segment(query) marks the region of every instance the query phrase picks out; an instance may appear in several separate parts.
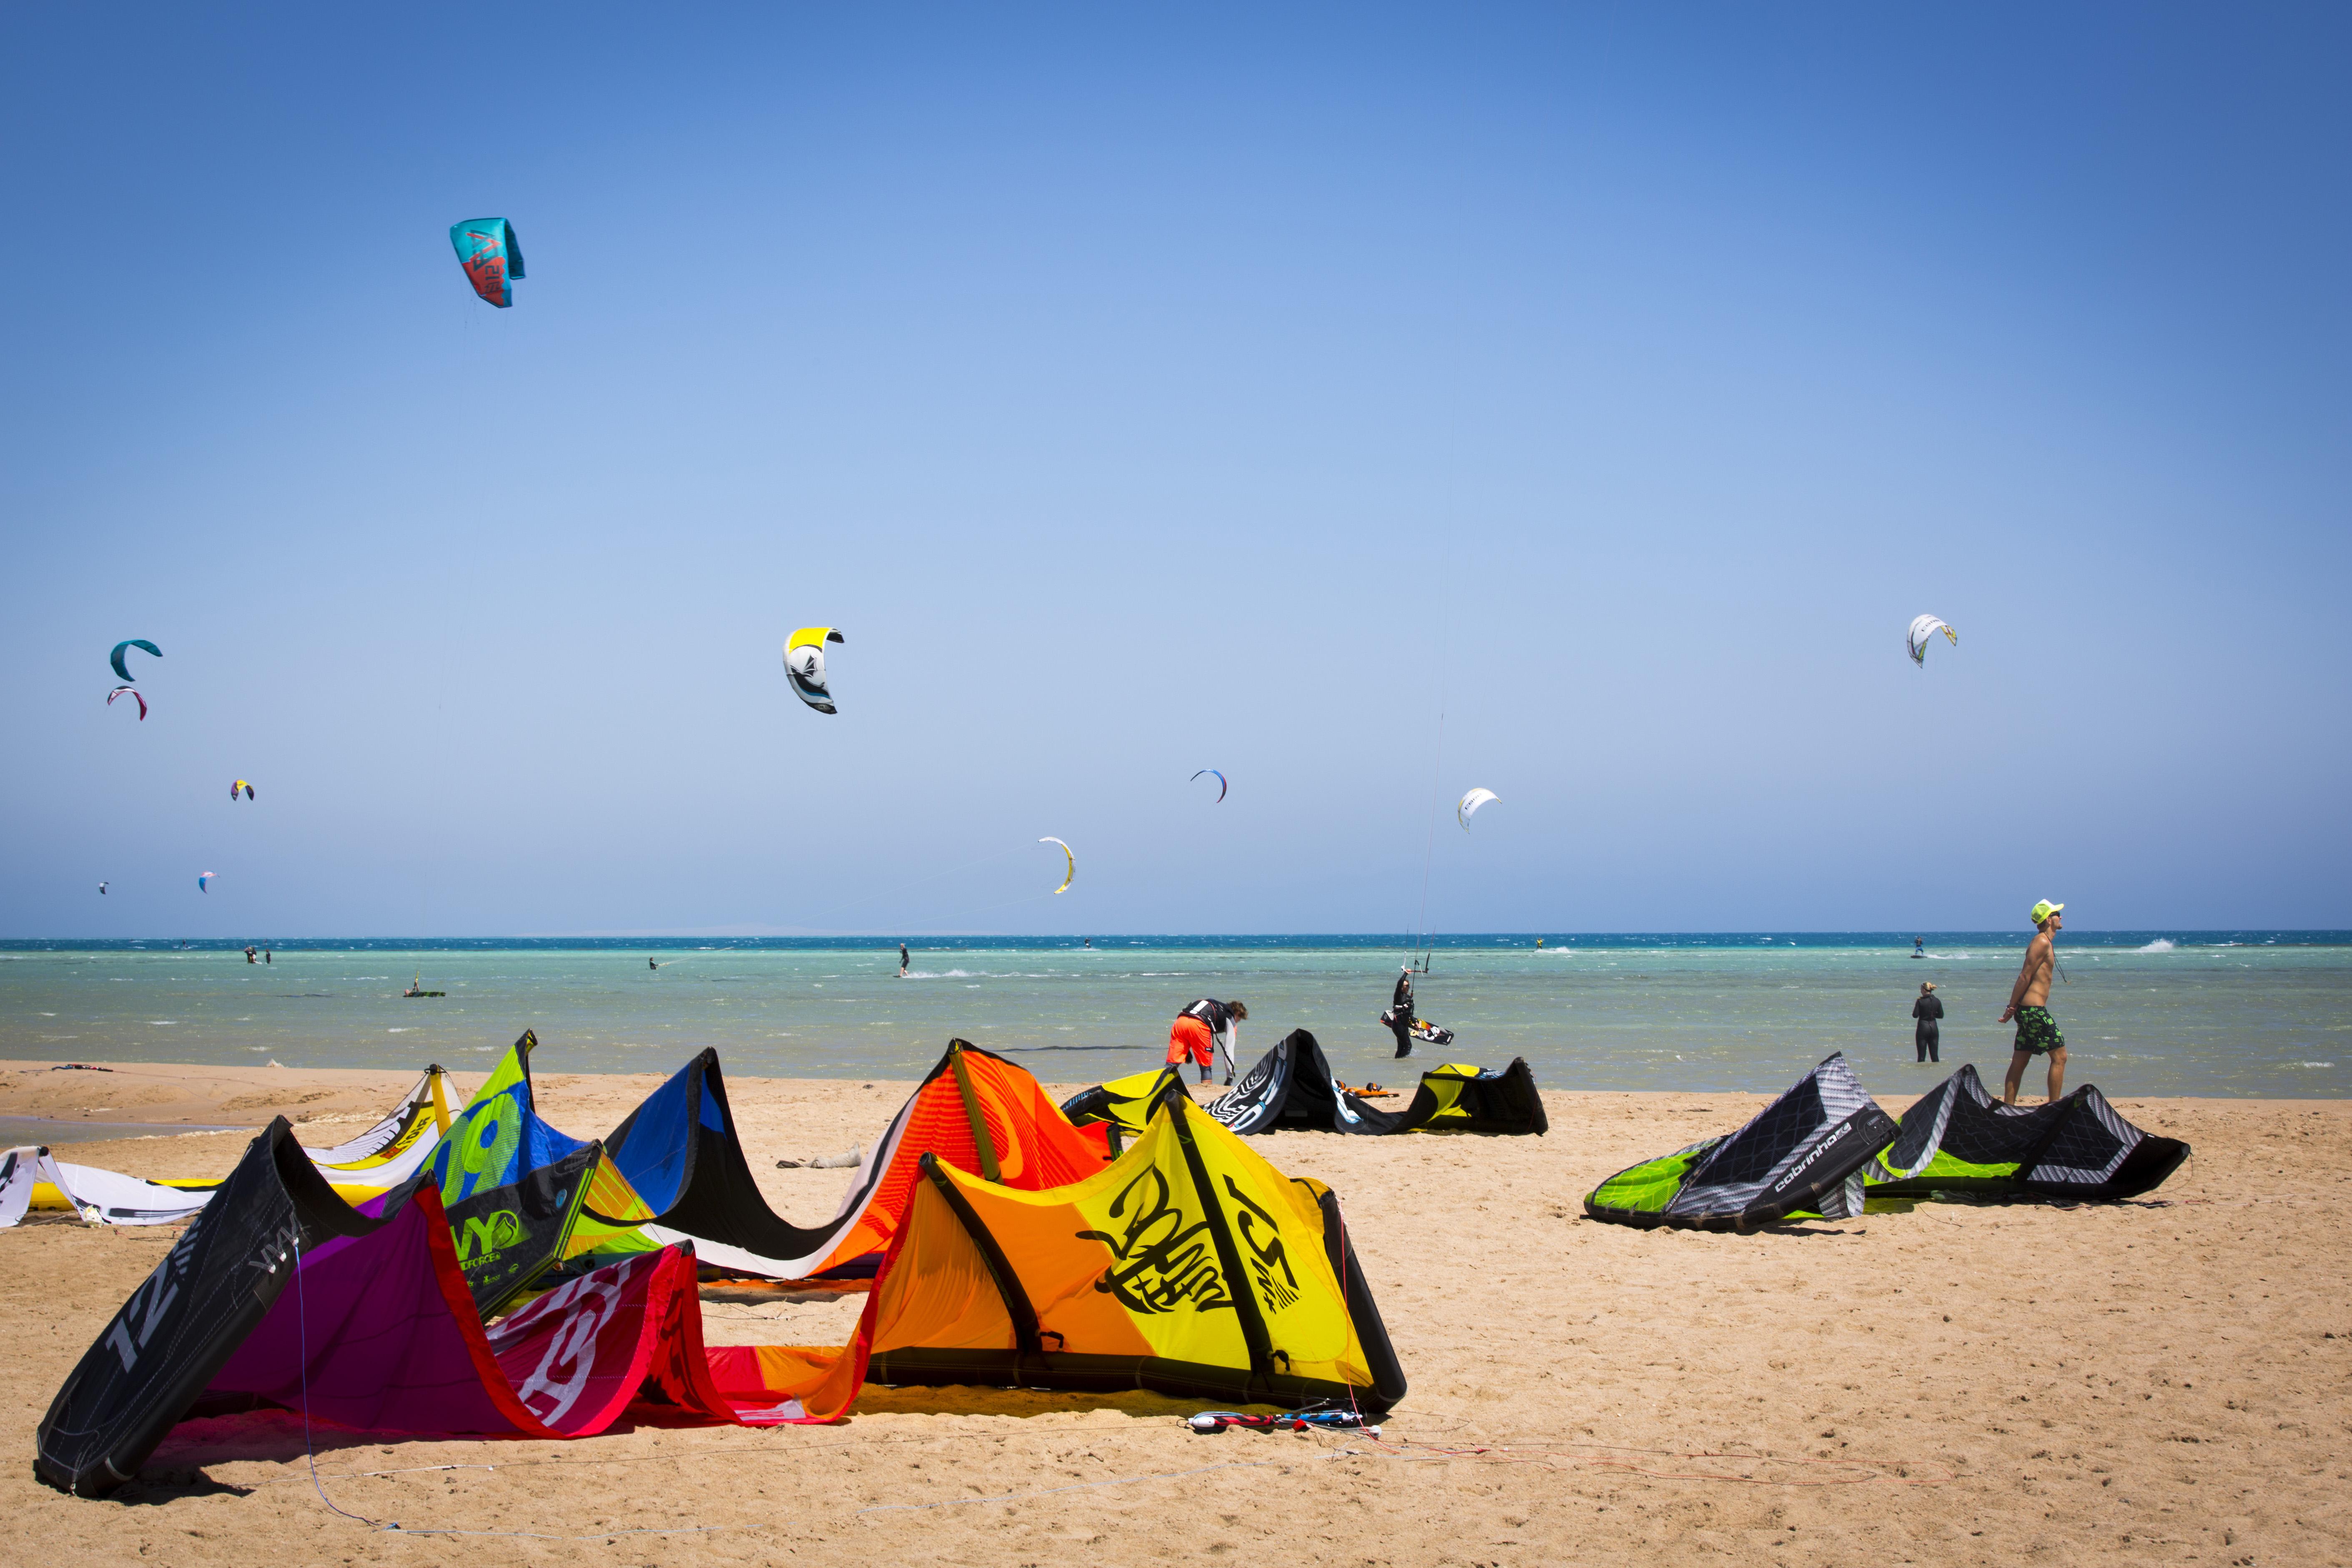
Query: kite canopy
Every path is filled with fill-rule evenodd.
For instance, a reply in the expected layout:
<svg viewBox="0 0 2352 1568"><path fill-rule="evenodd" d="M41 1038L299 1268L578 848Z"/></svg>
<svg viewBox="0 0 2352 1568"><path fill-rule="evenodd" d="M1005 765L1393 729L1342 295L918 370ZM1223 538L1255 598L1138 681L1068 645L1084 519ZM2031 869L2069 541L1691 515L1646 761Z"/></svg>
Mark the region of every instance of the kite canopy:
<svg viewBox="0 0 2352 1568"><path fill-rule="evenodd" d="M18 1225L29 1208L69 1208L89 1224L139 1226L175 1223L190 1218L205 1205L212 1195L209 1187L194 1189L162 1184L105 1170L56 1161L45 1146L19 1146L0 1154L0 1228Z"/></svg>
<svg viewBox="0 0 2352 1568"><path fill-rule="evenodd" d="M161 650L155 644L145 639L133 638L116 644L110 654L110 662L119 679L127 683L134 679L128 670L125 658L127 650L135 647L142 650L153 657L162 658Z"/></svg>
<svg viewBox="0 0 2352 1568"><path fill-rule="evenodd" d="M255 798L253 787L247 780L239 779L232 784L229 797L234 803L239 796L240 792L247 801Z"/></svg>
<svg viewBox="0 0 2352 1568"><path fill-rule="evenodd" d="M1924 614L1915 618L1906 635L1906 649L1915 666L1924 667L1924 658L1930 640L1939 629L1951 645L1957 647L1957 631L1937 616Z"/></svg>
<svg viewBox="0 0 2352 1568"><path fill-rule="evenodd" d="M1075 879L1075 858L1070 847L1057 837L1045 837L1039 839L1040 843L1053 844L1063 848L1066 856L1066 875L1062 882L1054 891L1056 895L1067 890Z"/></svg>
<svg viewBox="0 0 2352 1568"><path fill-rule="evenodd" d="M1148 1124L1152 1109L1160 1097L1171 1092L1190 1099L1181 1074L1172 1067L1164 1066L1085 1089L1062 1103L1060 1112L1087 1138L1101 1138L1107 1158L1118 1154L1127 1142L1140 1135Z"/></svg>
<svg viewBox="0 0 2352 1568"><path fill-rule="evenodd" d="M1445 1064L1423 1073L1409 1116L1416 1116L1424 1098L1432 1103L1427 1114L1416 1117L1417 1129L1427 1131L1456 1131L1511 1135L1544 1135L1548 1131L1548 1117L1531 1069L1523 1058L1516 1058L1500 1072L1467 1064Z"/></svg>
<svg viewBox="0 0 2352 1568"><path fill-rule="evenodd" d="M135 687L127 684L116 687L109 691L106 700L110 708L119 697L129 695L137 702L140 721L143 721L148 713L148 706L143 696Z"/></svg>
<svg viewBox="0 0 2352 1568"><path fill-rule="evenodd" d="M824 657L825 643L845 644L845 638L835 628L813 626L793 631L784 647L783 661L788 679L795 693L811 708L826 714L837 714L837 709L829 694Z"/></svg>
<svg viewBox="0 0 2352 1568"><path fill-rule="evenodd" d="M1012 1187L1031 1190L1071 1183L1101 1167L1102 1149L1069 1124L1025 1068L956 1039L864 1157L833 1220L816 1228L793 1226L769 1210L741 1152L715 1050L706 1050L653 1093L605 1141L611 1159L647 1207L635 1222L650 1242L665 1244L691 1239L703 1263L734 1272L782 1279L870 1277L902 1223L926 1151ZM621 1221L592 1196L590 1220Z"/></svg>
<svg viewBox="0 0 2352 1568"><path fill-rule="evenodd" d="M1830 1218L1854 1218L1863 1212L1862 1169L1895 1135L1895 1124L1863 1089L1840 1052L1830 1057L1738 1131L1628 1169L1608 1179L1585 1198L1585 1212L1593 1218L1648 1228L1658 1226L1745 1233L1805 1210Z"/></svg>
<svg viewBox="0 0 2352 1568"><path fill-rule="evenodd" d="M467 220L452 226L449 234L457 256L478 296L493 306L509 309L512 304L511 281L525 277L524 259L512 225L501 216Z"/></svg>
<svg viewBox="0 0 2352 1568"><path fill-rule="evenodd" d="M703 1348L691 1251L674 1247L624 1260L552 1291L488 1331L479 1321L436 1190L422 1183L381 1217L356 1211L338 1198L278 1118L251 1143L200 1223L191 1226L99 1336L63 1384L37 1431L36 1473L47 1484L89 1497L110 1491L134 1476L169 1428L205 1401L246 1405L258 1398L362 1430L580 1438L606 1429L631 1401L655 1390L688 1422L764 1425L807 1418L804 1405L745 1383L743 1370L722 1390ZM826 1417L846 1405L865 1361L856 1343L804 1384L812 1395L830 1398Z"/></svg>
<svg viewBox="0 0 2352 1568"><path fill-rule="evenodd" d="M1943 1191L2087 1200L2135 1198L2160 1185L2189 1155L2188 1143L2147 1133L2123 1119L2095 1086L2081 1085L2056 1102L2031 1108L2002 1105L1989 1094L1972 1064L1968 1064L1910 1107L1893 1142L1871 1160L1864 1172L1867 1196L1919 1196Z"/></svg>
<svg viewBox="0 0 2352 1568"><path fill-rule="evenodd" d="M1421 1097L1402 1111L1385 1111L1345 1089L1331 1072L1315 1036L1303 1028L1288 1034L1246 1072L1236 1086L1204 1107L1207 1114L1235 1133L1255 1134L1286 1128L1366 1134L1385 1134L1410 1131L1420 1123L1412 1119L1425 1107Z"/></svg>
<svg viewBox="0 0 2352 1568"><path fill-rule="evenodd" d="M216 873L210 871L201 872L196 880L200 891L208 893L210 881L215 879Z"/></svg>
<svg viewBox="0 0 2352 1568"><path fill-rule="evenodd" d="M1474 815L1485 805L1498 800L1498 796L1490 790L1482 787L1472 789L1465 795L1457 805L1457 820L1466 832L1468 828L1470 816Z"/></svg>
<svg viewBox="0 0 2352 1568"><path fill-rule="evenodd" d="M1227 780L1221 771L1212 768L1197 771L1188 782L1196 782L1202 776L1215 776L1219 782L1221 789L1216 802L1221 804L1227 792Z"/></svg>
<svg viewBox="0 0 2352 1568"><path fill-rule="evenodd" d="M904 1229L877 1281L860 1331L871 1347L866 1376L887 1384L980 1384L1088 1392L1143 1388L1182 1398L1296 1405L1326 1399L1380 1413L1404 1397L1406 1382L1349 1239L1337 1200L1320 1183L1288 1178L1180 1096L1163 1099L1145 1132L1119 1160L1067 1186L1017 1191L925 1154ZM756 1358L794 1354L757 1349L730 1354ZM786 1380L772 1371L752 1381L776 1387Z"/></svg>

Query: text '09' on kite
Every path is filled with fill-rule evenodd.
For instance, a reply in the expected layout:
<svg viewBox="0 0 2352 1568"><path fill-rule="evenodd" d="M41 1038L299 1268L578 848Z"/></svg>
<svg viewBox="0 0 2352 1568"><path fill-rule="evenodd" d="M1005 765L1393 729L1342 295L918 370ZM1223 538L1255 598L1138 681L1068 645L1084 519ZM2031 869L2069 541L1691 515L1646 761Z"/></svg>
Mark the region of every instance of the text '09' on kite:
<svg viewBox="0 0 2352 1568"><path fill-rule="evenodd" d="M808 707L824 714L835 714L838 710L829 692L824 649L827 643L845 644L846 640L839 630L827 626L809 626L793 632L782 652L784 668L793 690Z"/></svg>

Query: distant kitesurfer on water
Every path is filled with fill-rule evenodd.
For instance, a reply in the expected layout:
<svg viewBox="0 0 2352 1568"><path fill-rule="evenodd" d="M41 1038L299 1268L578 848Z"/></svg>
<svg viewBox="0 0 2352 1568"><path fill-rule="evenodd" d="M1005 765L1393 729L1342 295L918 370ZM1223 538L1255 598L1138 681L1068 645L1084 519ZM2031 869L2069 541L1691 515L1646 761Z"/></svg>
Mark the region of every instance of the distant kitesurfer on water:
<svg viewBox="0 0 2352 1568"><path fill-rule="evenodd" d="M1223 1047L1227 1062L1225 1084L1233 1083L1236 1021L1247 1019L1246 1004L1203 998L1194 1001L1179 1013L1172 1025L1165 1062L1179 1068L1188 1058L1198 1066L1200 1083L1209 1082L1216 1049Z"/></svg>
<svg viewBox="0 0 2352 1568"><path fill-rule="evenodd" d="M2066 1050L2063 1034L2047 1007L2052 974L2055 966L2054 936L2063 927L2063 903L2039 900L2029 912L2038 932L2029 945L2007 1007L1997 1021L2016 1024L2012 1058L2005 1079L2003 1104L2015 1105L2025 1069L2033 1056L2048 1054L2047 1096L2053 1103L2063 1093Z"/></svg>
<svg viewBox="0 0 2352 1568"><path fill-rule="evenodd" d="M249 965L257 962L257 947L248 944L243 949L246 961Z"/></svg>
<svg viewBox="0 0 2352 1568"><path fill-rule="evenodd" d="M1944 1013L1943 1001L1934 994L1937 988L1932 982L1923 983L1912 1011L1915 1021L1915 1047L1917 1063L1939 1062L1939 1022Z"/></svg>
<svg viewBox="0 0 2352 1568"><path fill-rule="evenodd" d="M899 945L900 964L899 969L899 978L908 978L910 962L908 949L902 942Z"/></svg>
<svg viewBox="0 0 2352 1568"><path fill-rule="evenodd" d="M649 957L648 962L649 970L657 971L659 966L658 963Z"/></svg>
<svg viewBox="0 0 2352 1568"><path fill-rule="evenodd" d="M274 963L272 951L265 948L263 955L263 963L269 964Z"/></svg>
<svg viewBox="0 0 2352 1568"><path fill-rule="evenodd" d="M1911 955L1915 958L1925 958L1924 944L1924 938L1915 938L1915 952Z"/></svg>

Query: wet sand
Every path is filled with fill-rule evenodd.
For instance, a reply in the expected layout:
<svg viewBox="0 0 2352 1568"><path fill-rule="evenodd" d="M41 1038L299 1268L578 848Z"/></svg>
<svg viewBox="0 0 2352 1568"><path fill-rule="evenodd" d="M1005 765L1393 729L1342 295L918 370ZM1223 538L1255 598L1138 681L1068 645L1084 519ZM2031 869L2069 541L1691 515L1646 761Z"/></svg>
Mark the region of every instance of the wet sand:
<svg viewBox="0 0 2352 1568"><path fill-rule="evenodd" d="M2352 1560L2347 1394L2352 1394L2352 1246L2332 1204L2352 1191L2352 1103L2192 1100L2118 1101L2132 1121L2195 1144L2195 1160L2147 1202L2078 1208L1942 1205L1744 1237L1630 1230L1582 1219L1580 1195L1622 1166L1736 1126L1761 1096L1549 1092L1546 1139L1268 1137L1256 1144L1281 1169L1333 1184L1413 1389L1383 1436L1190 1435L1177 1402L967 1390L869 1390L845 1426L760 1431L635 1427L574 1444L384 1439L319 1428L317 1474L346 1520L312 1489L299 1419L275 1414L184 1424L135 1483L108 1500L68 1500L31 1479L32 1431L60 1380L173 1235L39 1222L0 1235L0 1289L20 1331L0 1382L22 1462L0 1473L0 1557L48 1563L439 1563L461 1557L549 1563L1123 1563L1277 1553L1289 1562L1397 1563L2144 1562L2246 1565ZM295 1114L309 1143L346 1139L382 1111L415 1074L123 1065L105 1076L0 1062L0 1115L209 1123ZM846 1173L771 1168L872 1139L911 1084L730 1079L747 1150L773 1205L801 1224L832 1213ZM840 1342L857 1301L777 1303L714 1289L704 1303L712 1342ZM54 1145L69 1159L149 1176L226 1172L243 1133ZM577 1136L608 1131L657 1079L551 1073L537 1079L542 1114Z"/></svg>

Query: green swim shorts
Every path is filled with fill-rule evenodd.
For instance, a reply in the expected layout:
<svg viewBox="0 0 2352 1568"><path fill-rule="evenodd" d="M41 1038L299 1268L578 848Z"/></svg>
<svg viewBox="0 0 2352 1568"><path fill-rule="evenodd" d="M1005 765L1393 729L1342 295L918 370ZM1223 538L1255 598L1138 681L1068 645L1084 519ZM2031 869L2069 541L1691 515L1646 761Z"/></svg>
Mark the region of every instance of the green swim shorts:
<svg viewBox="0 0 2352 1568"><path fill-rule="evenodd" d="M2041 1055L2063 1047L2065 1044L2063 1034L2046 1006L2019 1006L2015 1013L2016 1032L2013 1047L2015 1051L2031 1055Z"/></svg>

